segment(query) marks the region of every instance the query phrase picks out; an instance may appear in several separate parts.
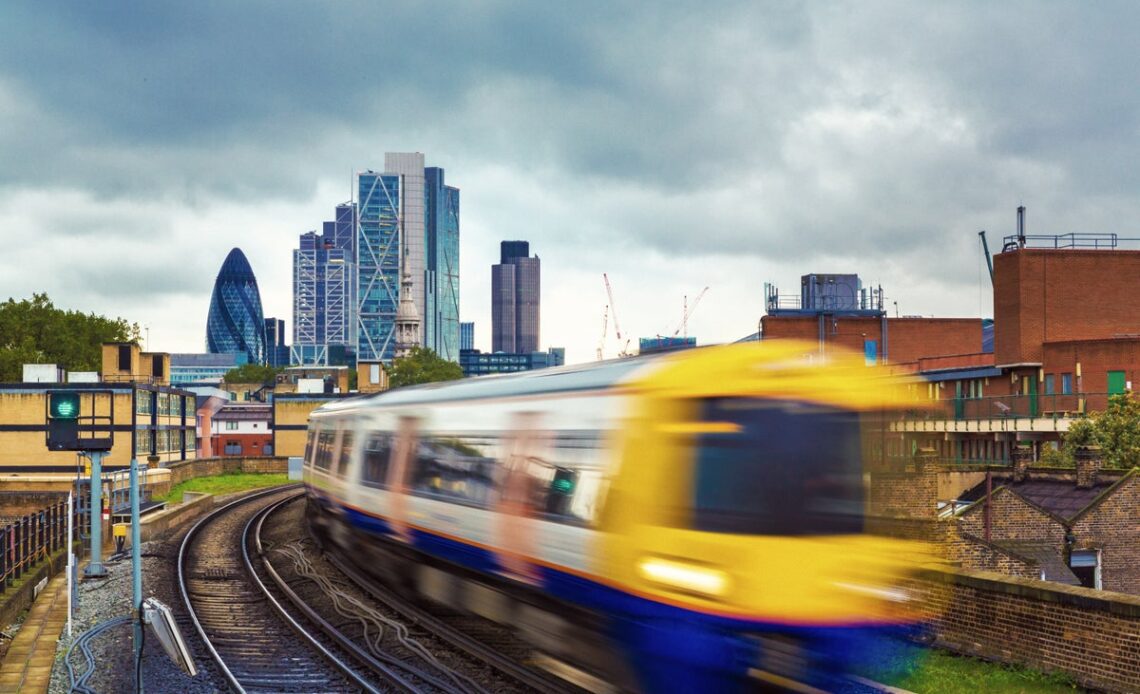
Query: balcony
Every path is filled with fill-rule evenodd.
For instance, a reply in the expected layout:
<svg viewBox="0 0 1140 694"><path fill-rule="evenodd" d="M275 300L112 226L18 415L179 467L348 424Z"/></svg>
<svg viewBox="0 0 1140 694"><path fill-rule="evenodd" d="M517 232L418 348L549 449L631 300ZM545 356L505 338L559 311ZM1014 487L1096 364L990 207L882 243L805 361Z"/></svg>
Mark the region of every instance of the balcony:
<svg viewBox="0 0 1140 694"><path fill-rule="evenodd" d="M1067 432L1072 419L1082 416L1086 413L1105 410L1110 393L1103 393L1009 395L977 398L953 398L937 401L929 410L908 412L891 427L894 432L977 432L981 433L1018 432Z"/></svg>

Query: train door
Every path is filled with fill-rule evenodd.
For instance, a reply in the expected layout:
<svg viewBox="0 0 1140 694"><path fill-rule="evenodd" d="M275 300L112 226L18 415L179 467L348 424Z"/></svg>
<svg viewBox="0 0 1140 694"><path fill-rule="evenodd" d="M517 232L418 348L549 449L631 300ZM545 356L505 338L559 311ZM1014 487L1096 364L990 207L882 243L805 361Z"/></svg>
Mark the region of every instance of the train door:
<svg viewBox="0 0 1140 694"><path fill-rule="evenodd" d="M498 504L498 525L496 532L497 558L501 572L509 578L535 584L540 577L533 561L538 552L535 522L535 496L541 494L540 477L532 468L540 465L541 456L546 443L546 435L540 431L541 417L537 412L524 412L513 415L510 428L505 443L503 484Z"/></svg>
<svg viewBox="0 0 1140 694"><path fill-rule="evenodd" d="M409 544L413 541L409 518L407 488L408 472L416 451L418 428L418 418L406 416L399 419L392 454L389 475L389 487L391 492L390 517L389 521L393 539Z"/></svg>

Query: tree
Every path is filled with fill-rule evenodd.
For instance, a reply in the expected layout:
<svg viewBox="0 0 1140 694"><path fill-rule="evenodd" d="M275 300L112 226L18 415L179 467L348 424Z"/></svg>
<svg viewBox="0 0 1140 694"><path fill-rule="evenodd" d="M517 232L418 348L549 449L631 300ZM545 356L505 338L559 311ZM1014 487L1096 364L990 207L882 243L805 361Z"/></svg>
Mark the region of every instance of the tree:
<svg viewBox="0 0 1140 694"><path fill-rule="evenodd" d="M1140 465L1140 401L1130 393L1111 395L1106 408L1103 412L1092 412L1086 417L1075 420L1071 423L1060 451L1060 458L1065 464L1074 465L1077 447L1087 445L1100 446L1105 468L1127 469Z"/></svg>
<svg viewBox="0 0 1140 694"><path fill-rule="evenodd" d="M101 345L105 342L137 341L140 336L140 327L121 318L110 319L99 315L57 309L46 294L33 294L32 300L15 301L12 297L0 305L0 382L19 381L22 377L22 365L26 363L54 363L69 371L100 371L102 364Z"/></svg>
<svg viewBox="0 0 1140 694"><path fill-rule="evenodd" d="M463 377L462 370L458 364L442 359L432 349L421 347L414 347L407 357L395 359L389 371L389 388L395 388L424 383L459 379Z"/></svg>
<svg viewBox="0 0 1140 694"><path fill-rule="evenodd" d="M277 375L284 369L247 363L228 371L223 377L223 381L227 383L257 383L269 385L274 383Z"/></svg>

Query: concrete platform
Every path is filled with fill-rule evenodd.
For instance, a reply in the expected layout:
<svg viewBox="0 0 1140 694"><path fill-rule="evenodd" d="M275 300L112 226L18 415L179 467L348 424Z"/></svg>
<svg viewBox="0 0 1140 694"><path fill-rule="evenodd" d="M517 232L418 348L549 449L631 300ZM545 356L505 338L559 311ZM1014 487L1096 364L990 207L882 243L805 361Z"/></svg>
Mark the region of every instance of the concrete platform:
<svg viewBox="0 0 1140 694"><path fill-rule="evenodd" d="M18 692L30 694L47 693L58 641L65 627L67 616L67 581L66 572L61 572L51 579L32 605L26 618L0 666L0 693Z"/></svg>

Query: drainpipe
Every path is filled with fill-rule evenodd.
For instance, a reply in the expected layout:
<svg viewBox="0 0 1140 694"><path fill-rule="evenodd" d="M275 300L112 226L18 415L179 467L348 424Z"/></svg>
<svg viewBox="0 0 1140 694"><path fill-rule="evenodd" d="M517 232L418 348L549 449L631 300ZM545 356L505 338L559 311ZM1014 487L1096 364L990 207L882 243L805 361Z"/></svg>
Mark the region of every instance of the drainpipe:
<svg viewBox="0 0 1140 694"><path fill-rule="evenodd" d="M992 493L992 472L987 468L986 475L986 493L984 505L984 538L986 542L990 542L991 538L991 512L990 497Z"/></svg>

